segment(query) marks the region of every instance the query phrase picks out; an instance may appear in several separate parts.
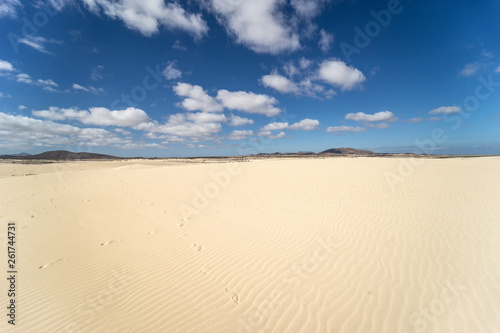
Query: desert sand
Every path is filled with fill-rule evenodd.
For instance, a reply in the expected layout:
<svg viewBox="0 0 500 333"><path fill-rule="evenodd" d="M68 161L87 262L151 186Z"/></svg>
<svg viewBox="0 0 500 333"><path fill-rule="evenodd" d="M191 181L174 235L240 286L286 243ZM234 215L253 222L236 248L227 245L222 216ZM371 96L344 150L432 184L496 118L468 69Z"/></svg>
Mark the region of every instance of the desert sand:
<svg viewBox="0 0 500 333"><path fill-rule="evenodd" d="M16 221L17 277L16 326L7 324L7 280L2 278L0 297L3 310L0 332L333 332L500 332L500 157L434 159L341 157L337 158L278 159L252 160L245 162L164 160L90 161L43 164L20 164L0 163L1 270L7 275L7 222Z"/></svg>

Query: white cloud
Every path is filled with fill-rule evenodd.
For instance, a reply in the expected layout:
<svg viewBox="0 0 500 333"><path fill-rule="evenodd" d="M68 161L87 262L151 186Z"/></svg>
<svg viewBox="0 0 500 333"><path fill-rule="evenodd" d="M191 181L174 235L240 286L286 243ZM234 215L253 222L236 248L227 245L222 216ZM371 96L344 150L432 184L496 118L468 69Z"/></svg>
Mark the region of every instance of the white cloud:
<svg viewBox="0 0 500 333"><path fill-rule="evenodd" d="M92 86L85 87L75 83L71 87L75 90L79 90L92 93L95 94L103 93L105 89L101 88L96 88Z"/></svg>
<svg viewBox="0 0 500 333"><path fill-rule="evenodd" d="M286 134L285 132L281 132L277 134L274 134L270 131L260 131L258 134L258 136L267 137L265 138L274 139L282 138L286 136Z"/></svg>
<svg viewBox="0 0 500 333"><path fill-rule="evenodd" d="M313 62L305 58L301 58L298 62L298 67L292 62L287 63L283 68L288 77L283 76L278 73L276 69L270 74L262 77L259 81L265 86L274 89L282 93L291 93L300 96L308 96L314 98L326 98L328 99L337 94L332 88L328 89L322 84L317 83L318 80L327 82L344 90L349 90L353 89L362 83L365 79L364 75L358 70L352 67L348 66L340 60L327 60L322 62L316 70L312 68Z"/></svg>
<svg viewBox="0 0 500 333"><path fill-rule="evenodd" d="M169 116L168 120L165 124L154 127L152 131L171 135L175 136L186 137L206 137L212 134L220 132L222 128L221 124L217 122L194 122L187 117L189 116L183 113L177 113Z"/></svg>
<svg viewBox="0 0 500 333"><path fill-rule="evenodd" d="M18 108L18 110L23 110L28 108L24 105L19 105Z"/></svg>
<svg viewBox="0 0 500 333"><path fill-rule="evenodd" d="M206 112L219 112L226 108L232 110L236 110L247 113L262 114L270 117L278 114L282 111L274 105L279 102L274 98L267 95L241 91L231 92L223 89L218 91L216 98L210 97L201 86L184 83L178 83L173 88L174 92L179 96L186 97L182 102L177 105L189 111L193 111L198 110Z"/></svg>
<svg viewBox="0 0 500 333"><path fill-rule="evenodd" d="M30 75L23 73L21 73L16 75L16 79L19 83L20 82L28 84L33 84L33 81Z"/></svg>
<svg viewBox="0 0 500 333"><path fill-rule="evenodd" d="M5 97L10 98L11 96L11 95L7 93L8 94L1 92L0 93L0 98L7 98Z"/></svg>
<svg viewBox="0 0 500 333"><path fill-rule="evenodd" d="M73 89L76 90L82 90L88 92L90 91L86 88L78 84L74 83L72 86Z"/></svg>
<svg viewBox="0 0 500 333"><path fill-rule="evenodd" d="M80 110L72 108L60 108L51 106L48 110L35 110L31 112L35 116L53 120L69 120L73 119L88 125L113 126L136 126L140 124L149 122L149 118L146 113L142 110L131 107L124 110L114 110L112 111L103 107L97 107L89 108L89 110Z"/></svg>
<svg viewBox="0 0 500 333"><path fill-rule="evenodd" d="M326 30L321 29L320 32L320 39L318 45L323 52L326 52L332 48L334 43L334 35L325 31Z"/></svg>
<svg viewBox="0 0 500 333"><path fill-rule="evenodd" d="M478 62L474 62L472 63L466 64L464 68L460 71L458 75L467 77L470 76L474 75L484 66L480 63Z"/></svg>
<svg viewBox="0 0 500 333"><path fill-rule="evenodd" d="M329 127L325 130L328 132L362 132L366 130L366 129L361 127L345 126L335 126L333 127Z"/></svg>
<svg viewBox="0 0 500 333"><path fill-rule="evenodd" d="M223 108L214 98L210 96L205 92L201 86L188 84L189 83L177 83L177 85L173 87L174 92L179 96L186 97L182 102L177 105L189 111L199 110L206 112L219 112L223 110Z"/></svg>
<svg viewBox="0 0 500 333"><path fill-rule="evenodd" d="M203 112L199 112L197 113L191 113L187 114L187 119L192 121L196 123L201 123L220 122L225 122L226 118L224 114L220 113Z"/></svg>
<svg viewBox="0 0 500 333"><path fill-rule="evenodd" d="M341 60L334 59L332 60L324 60L320 66L318 74L319 78L330 84L334 86L339 87L343 90L351 90L357 87L363 83L366 79L362 72L355 68L347 65Z"/></svg>
<svg viewBox="0 0 500 333"><path fill-rule="evenodd" d="M47 39L43 37L39 36L33 36L25 35L25 37L18 40L20 41L17 42L24 44L33 48L39 51L40 52L48 54L53 54L47 50L45 46L45 44L51 43L54 44L61 44L62 42L57 40L51 39Z"/></svg>
<svg viewBox="0 0 500 333"><path fill-rule="evenodd" d="M118 128L114 129L114 131L121 134L125 136L132 136L132 133L129 131L125 130L121 128Z"/></svg>
<svg viewBox="0 0 500 333"><path fill-rule="evenodd" d="M9 62L8 61L0 60L0 71L13 71L14 69L13 65Z"/></svg>
<svg viewBox="0 0 500 333"><path fill-rule="evenodd" d="M181 76L182 78L182 73L178 68L177 70L175 62L169 62L165 69L162 72L162 73L167 80L171 80L180 78Z"/></svg>
<svg viewBox="0 0 500 333"><path fill-rule="evenodd" d="M255 114L262 114L271 117L277 115L282 111L274 105L278 103L278 102L275 98L267 95L241 91L234 92L230 92L226 90L219 90L217 94L217 100L219 100L224 107L233 110L237 110L243 112Z"/></svg>
<svg viewBox="0 0 500 333"><path fill-rule="evenodd" d="M322 8L322 4L330 0L291 0L290 2L292 6L300 17L302 17L306 19L310 19L314 17L319 14Z"/></svg>
<svg viewBox="0 0 500 333"><path fill-rule="evenodd" d="M38 78L37 83L43 86L47 86L58 87L58 84L56 83L51 79L43 80Z"/></svg>
<svg viewBox="0 0 500 333"><path fill-rule="evenodd" d="M500 73L500 64L496 69L495 71L496 73Z"/></svg>
<svg viewBox="0 0 500 333"><path fill-rule="evenodd" d="M309 68L312 64L313 62L310 60L303 57L302 57L299 62L299 65L301 69L305 69Z"/></svg>
<svg viewBox="0 0 500 333"><path fill-rule="evenodd" d="M136 30L146 36L150 36L158 32L161 25L169 29L173 29L185 31L198 38L205 36L209 28L200 14L192 14L188 13L177 3L173 2L167 3L163 0L138 1L132 0L119 0L115 1L109 0L83 0L84 2L91 11L97 14L101 8L106 15L114 19L122 20L129 29Z"/></svg>
<svg viewBox="0 0 500 333"><path fill-rule="evenodd" d="M300 121L291 125L290 126L289 128L293 130L304 130L309 131L317 129L321 123L317 120L313 119L304 119Z"/></svg>
<svg viewBox="0 0 500 333"><path fill-rule="evenodd" d="M350 120L366 122L372 122L385 121L390 122L397 121L398 118L391 112L389 111L382 111L376 113L372 115L370 114L366 114L362 112L354 113L350 113L345 116L345 119Z"/></svg>
<svg viewBox="0 0 500 333"><path fill-rule="evenodd" d="M2 3L0 3L0 18L5 17L9 17L13 19L17 17L17 11L18 9L23 7L22 3L18 0L2 0Z"/></svg>
<svg viewBox="0 0 500 333"><path fill-rule="evenodd" d="M460 112L461 110L461 108L456 106L444 106L432 110L428 113L431 114L455 114Z"/></svg>
<svg viewBox="0 0 500 333"><path fill-rule="evenodd" d="M273 122L262 127L260 130L262 132L276 130L288 129L289 125L287 122Z"/></svg>
<svg viewBox="0 0 500 333"><path fill-rule="evenodd" d="M230 1L224 0L210 0L211 6L221 24L223 24L229 32L235 36L237 42L245 46L258 53L265 53L276 54L287 51L293 51L300 48L300 44L298 35L290 29L290 26L279 11L281 5L283 5L283 1L279 0L234 0Z"/></svg>
<svg viewBox="0 0 500 333"><path fill-rule="evenodd" d="M274 73L268 75L264 75L261 79L261 81L264 86L272 88L282 93L295 93L299 91L297 85L289 79L274 72Z"/></svg>
<svg viewBox="0 0 500 333"><path fill-rule="evenodd" d="M56 89L59 85L51 79L45 79L47 80L39 79L35 80L29 75L25 73L20 73L15 76L17 82L19 82L41 87L45 90L53 92L61 92L60 90Z"/></svg>
<svg viewBox="0 0 500 333"><path fill-rule="evenodd" d="M255 122L251 119L247 118L245 118L231 114L231 118L230 116L228 125L231 126L242 126L248 124L252 124Z"/></svg>
<svg viewBox="0 0 500 333"><path fill-rule="evenodd" d="M22 116L16 116L3 113L0 112L0 148L19 149L31 148L34 146L57 146L66 145L66 146L75 145L102 146L119 143L125 143L128 139L119 138L115 134L99 128L81 128L65 124L58 123L48 120L43 120Z"/></svg>
<svg viewBox="0 0 500 333"><path fill-rule="evenodd" d="M249 130L235 130L229 134L228 137L231 140L246 140L248 137L249 136L253 135L253 131Z"/></svg>

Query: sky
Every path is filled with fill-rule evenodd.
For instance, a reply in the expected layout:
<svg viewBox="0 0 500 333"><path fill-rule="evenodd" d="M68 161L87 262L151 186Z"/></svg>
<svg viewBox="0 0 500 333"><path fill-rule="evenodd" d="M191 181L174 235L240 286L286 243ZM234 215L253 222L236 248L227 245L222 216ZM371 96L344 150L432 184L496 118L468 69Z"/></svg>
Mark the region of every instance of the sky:
<svg viewBox="0 0 500 333"><path fill-rule="evenodd" d="M59 149L109 154L118 156L169 157L245 155L276 152L320 151L336 147L348 147L391 153L466 154L500 154L500 2L496 0L474 1L391 0L387 1L339 0L213 0L170 1L165 0L3 0L0 5L0 154L27 152L33 154Z"/></svg>

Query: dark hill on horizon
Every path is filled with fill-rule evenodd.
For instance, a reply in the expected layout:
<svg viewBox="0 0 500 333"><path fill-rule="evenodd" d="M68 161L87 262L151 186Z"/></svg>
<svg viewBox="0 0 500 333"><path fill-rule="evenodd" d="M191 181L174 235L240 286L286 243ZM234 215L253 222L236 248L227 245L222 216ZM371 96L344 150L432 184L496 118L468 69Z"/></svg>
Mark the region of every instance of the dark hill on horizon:
<svg viewBox="0 0 500 333"><path fill-rule="evenodd" d="M372 151L366 150L360 150L352 148L340 147L342 148L332 148L318 153L318 155L327 154L337 154L356 155L375 155L376 153Z"/></svg>
<svg viewBox="0 0 500 333"><path fill-rule="evenodd" d="M33 155L24 155L19 154L7 155L0 155L0 159L11 159L34 160L91 160L114 159L121 159L121 157L94 153L82 152L77 153L63 150L57 150L55 151L47 151L39 154Z"/></svg>

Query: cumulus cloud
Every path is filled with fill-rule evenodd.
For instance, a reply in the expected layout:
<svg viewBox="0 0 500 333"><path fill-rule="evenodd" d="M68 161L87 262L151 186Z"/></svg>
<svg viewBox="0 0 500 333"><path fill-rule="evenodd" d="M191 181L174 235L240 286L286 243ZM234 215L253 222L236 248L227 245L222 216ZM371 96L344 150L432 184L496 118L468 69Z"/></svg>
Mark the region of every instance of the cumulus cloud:
<svg viewBox="0 0 500 333"><path fill-rule="evenodd" d="M17 17L17 13L18 9L23 7L22 3L18 0L3 0L0 4L0 18L5 17L9 17L13 19Z"/></svg>
<svg viewBox="0 0 500 333"><path fill-rule="evenodd" d="M350 90L359 86L365 79L364 75L357 69L347 65L343 62L339 60L326 60L313 68L314 63L310 60L303 58L298 61L298 67L292 62L287 63L283 68L288 77L279 74L275 68L271 74L263 76L259 81L265 86L274 89L282 93L290 93L299 96L307 96L315 98L330 98L337 94L333 89L327 89L323 84L317 83L320 81L328 83L343 90Z"/></svg>
<svg viewBox="0 0 500 333"><path fill-rule="evenodd" d="M179 106L189 111L193 111L198 110L206 112L221 112L225 108L231 110L236 110L242 112L265 115L270 117L278 114L282 111L274 105L279 102L273 97L262 94L257 94L250 92L241 91L231 92L223 89L218 91L215 98L208 95L206 91L201 86L184 83L179 83L173 87L175 93L179 96L186 97L183 101L177 104Z"/></svg>
<svg viewBox="0 0 500 333"><path fill-rule="evenodd" d="M235 130L228 135L228 139L233 140L246 140L248 137L253 135L253 131L249 130Z"/></svg>
<svg viewBox="0 0 500 333"><path fill-rule="evenodd" d="M343 90L351 90L361 85L366 79L363 73L359 70L351 66L346 65L343 61L336 59L331 60L326 60L321 63L318 73L319 78L330 84Z"/></svg>
<svg viewBox="0 0 500 333"><path fill-rule="evenodd" d="M65 124L56 123L50 120L42 120L19 115L15 116L0 112L0 147L12 149L24 149L36 146L84 145L91 146L103 146L107 145L127 142L127 139L120 138L115 134L99 128L81 128Z"/></svg>
<svg viewBox="0 0 500 333"><path fill-rule="evenodd" d="M460 112L461 110L461 108L456 106L444 106L437 108L430 111L429 110L429 114L455 114Z"/></svg>
<svg viewBox="0 0 500 333"><path fill-rule="evenodd" d="M207 122L201 120L208 120L201 117L192 117L183 113L170 115L166 123L162 125L158 125L151 129L154 132L162 133L182 137L206 137L215 133L221 132L222 128L221 124L218 122Z"/></svg>
<svg viewBox="0 0 500 333"><path fill-rule="evenodd" d="M362 112L354 113L350 113L345 116L345 119L350 120L365 122L376 122L381 121L392 122L397 121L398 118L391 112L389 111L383 111L373 114L367 114Z"/></svg>
<svg viewBox="0 0 500 333"><path fill-rule="evenodd" d="M290 126L289 128L293 130L304 130L309 131L317 129L321 123L317 120L313 119L304 119L300 121L291 125Z"/></svg>
<svg viewBox="0 0 500 333"><path fill-rule="evenodd" d="M500 64L495 70L496 73L500 73Z"/></svg>
<svg viewBox="0 0 500 333"><path fill-rule="evenodd" d="M226 118L224 114L220 113L200 112L196 113L190 113L187 115L187 119L192 121L196 123L201 123L220 122L225 122Z"/></svg>
<svg viewBox="0 0 500 333"><path fill-rule="evenodd" d="M279 102L275 98L267 95L241 91L232 92L225 90L219 90L217 94L217 98L225 108L253 114L261 114L270 117L278 115L281 111L278 107L274 106Z"/></svg>
<svg viewBox="0 0 500 333"><path fill-rule="evenodd" d="M0 60L0 71L8 71L6 72L14 71L14 67L13 66L10 62L2 60Z"/></svg>
<svg viewBox="0 0 500 333"><path fill-rule="evenodd" d="M179 83L173 87L174 92L179 96L186 97L178 106L190 111L198 110L208 112L219 112L223 110L223 108L213 97L209 96L206 92L201 86L188 84L189 83Z"/></svg>
<svg viewBox="0 0 500 333"><path fill-rule="evenodd" d="M231 114L231 116L229 119L228 125L231 126L241 126L249 124L253 124L255 122L251 119L242 117Z"/></svg>
<svg viewBox="0 0 500 333"><path fill-rule="evenodd" d="M325 130L328 132L334 132L332 133L339 132L362 132L366 130L366 129L361 127L345 126L332 126L334 127L329 127Z"/></svg>
<svg viewBox="0 0 500 333"><path fill-rule="evenodd" d="M290 125L286 122L274 122L264 126L259 130L262 131L267 131L278 130L287 129L289 126Z"/></svg>
<svg viewBox="0 0 500 333"><path fill-rule="evenodd" d="M274 73L268 75L264 75L261 79L261 81L264 86L272 88L282 93L295 93L299 91L297 85L289 79L285 77L274 72Z"/></svg>
<svg viewBox="0 0 500 333"><path fill-rule="evenodd" d="M76 120L84 124L91 125L130 127L149 122L150 120L147 114L142 110L131 107L124 110L112 110L102 107L97 107L89 108L89 110L80 110L73 108L60 108L51 106L48 110L35 110L31 112L35 116L52 120Z"/></svg>
<svg viewBox="0 0 500 333"><path fill-rule="evenodd" d="M173 80L182 77L182 73L178 68L177 70L175 62L169 62L165 69L162 72L162 73L167 80Z"/></svg>
<svg viewBox="0 0 500 333"><path fill-rule="evenodd" d="M122 20L129 29L136 30L146 36L151 36L159 31L160 25L169 29L181 30L192 34L195 38L200 38L208 33L208 26L200 14L193 14L189 13L176 2L171 2L167 3L163 0L142 1L128 0L119 0L115 1L109 0L83 0L89 10L97 14L102 10L104 14L113 19Z"/></svg>
<svg viewBox="0 0 500 333"><path fill-rule="evenodd" d="M321 29L320 32L320 39L318 45L323 52L327 52L329 50L333 47L334 39L334 35L325 31L326 30Z"/></svg>
<svg viewBox="0 0 500 333"><path fill-rule="evenodd" d="M216 16L221 24L223 24L228 32L235 36L236 42L245 46L258 53L265 53L276 54L287 51L293 51L300 48L299 36L292 30L279 10L284 1L278 0L235 0L231 1L223 0L210 0L211 7Z"/></svg>

